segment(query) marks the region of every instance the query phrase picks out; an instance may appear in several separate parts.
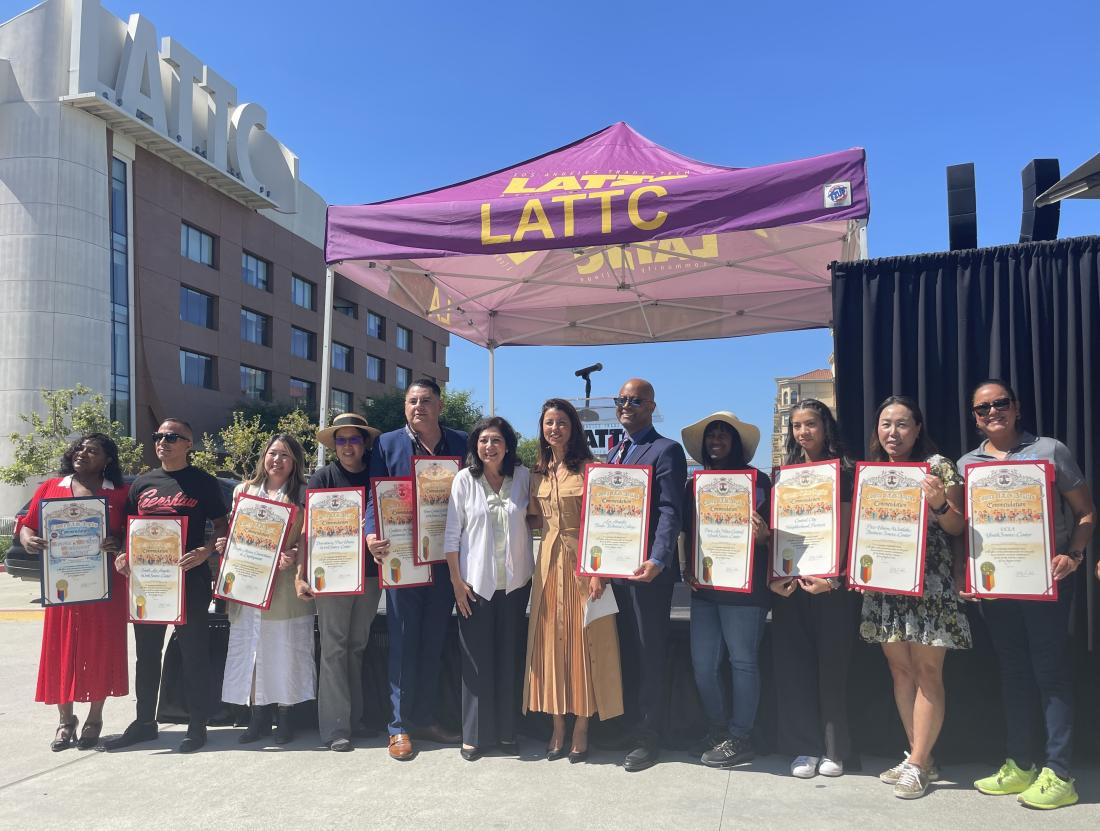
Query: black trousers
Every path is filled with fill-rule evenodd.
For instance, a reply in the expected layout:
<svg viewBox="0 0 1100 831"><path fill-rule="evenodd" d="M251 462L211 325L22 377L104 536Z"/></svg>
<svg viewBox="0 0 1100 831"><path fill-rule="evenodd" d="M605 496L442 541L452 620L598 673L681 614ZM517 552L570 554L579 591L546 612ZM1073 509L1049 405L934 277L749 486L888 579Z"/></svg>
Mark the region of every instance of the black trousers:
<svg viewBox="0 0 1100 831"><path fill-rule="evenodd" d="M824 756L835 761L845 762L851 755L847 687L852 654L856 635L856 595L841 589L814 596L798 589L788 598L775 597L772 613L772 638L778 719L778 749L788 755Z"/></svg>
<svg viewBox="0 0 1100 831"><path fill-rule="evenodd" d="M530 581L524 586L509 593L499 589L489 601L475 594L468 619L459 615L459 634L461 657L462 695L462 734L464 743L476 747L490 747L503 740L514 741L520 705L519 669L521 645L526 643L525 613L531 589Z"/></svg>
<svg viewBox="0 0 1100 831"><path fill-rule="evenodd" d="M665 567L652 582L614 581L613 589L619 609L617 623L620 642L625 722L642 737L654 741L659 741L665 719L668 698L667 647L669 637L671 601L674 582L671 570Z"/></svg>
<svg viewBox="0 0 1100 831"><path fill-rule="evenodd" d="M182 659L182 671L190 723L205 725L211 709L208 611L212 595L211 575L207 566L203 565L193 569L185 574L185 595L186 623L176 627ZM155 722L161 676L163 644L168 625L134 623L136 654L135 684L137 719L142 722Z"/></svg>

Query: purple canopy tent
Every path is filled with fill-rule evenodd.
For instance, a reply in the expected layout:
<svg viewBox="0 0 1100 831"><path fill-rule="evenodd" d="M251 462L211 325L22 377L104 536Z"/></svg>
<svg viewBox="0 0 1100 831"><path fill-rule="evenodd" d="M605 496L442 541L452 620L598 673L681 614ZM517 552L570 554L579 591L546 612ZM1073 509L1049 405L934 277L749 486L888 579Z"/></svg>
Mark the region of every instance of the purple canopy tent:
<svg viewBox="0 0 1100 831"><path fill-rule="evenodd" d="M858 148L807 159L743 169L704 164L660 147L620 122L560 149L469 181L386 202L328 208L325 257L332 270L463 338L490 349L490 411L494 411L493 351L504 345L593 345L715 338L829 326L831 315L829 261L863 259L869 206L864 151ZM328 383L323 378L322 407L327 407Z"/></svg>

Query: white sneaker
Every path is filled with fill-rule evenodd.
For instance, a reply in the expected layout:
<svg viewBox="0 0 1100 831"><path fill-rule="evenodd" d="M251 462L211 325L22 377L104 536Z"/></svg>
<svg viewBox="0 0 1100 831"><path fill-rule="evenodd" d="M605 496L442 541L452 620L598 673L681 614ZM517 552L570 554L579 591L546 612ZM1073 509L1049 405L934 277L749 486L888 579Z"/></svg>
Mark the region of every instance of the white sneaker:
<svg viewBox="0 0 1100 831"><path fill-rule="evenodd" d="M843 762L833 760L823 756L818 767L818 773L825 776L832 777L838 777L844 775L844 766Z"/></svg>
<svg viewBox="0 0 1100 831"><path fill-rule="evenodd" d="M812 778L817 774L818 757L808 756L803 755L795 758L791 764L791 774L796 777L806 779Z"/></svg>

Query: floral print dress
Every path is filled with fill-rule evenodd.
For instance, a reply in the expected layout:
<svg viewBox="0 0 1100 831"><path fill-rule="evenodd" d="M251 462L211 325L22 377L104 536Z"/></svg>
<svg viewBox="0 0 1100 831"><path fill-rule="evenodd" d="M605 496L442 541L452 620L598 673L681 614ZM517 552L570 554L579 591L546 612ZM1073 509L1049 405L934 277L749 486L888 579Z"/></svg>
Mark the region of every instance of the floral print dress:
<svg viewBox="0 0 1100 831"><path fill-rule="evenodd" d="M871 643L909 642L952 649L968 649L972 644L969 622L957 596L953 575L953 555L950 537L940 526L935 516L928 511L924 591L920 597L869 592L864 592L860 630L862 639ZM952 461L937 453L927 460L932 474L939 477L947 488L964 483Z"/></svg>

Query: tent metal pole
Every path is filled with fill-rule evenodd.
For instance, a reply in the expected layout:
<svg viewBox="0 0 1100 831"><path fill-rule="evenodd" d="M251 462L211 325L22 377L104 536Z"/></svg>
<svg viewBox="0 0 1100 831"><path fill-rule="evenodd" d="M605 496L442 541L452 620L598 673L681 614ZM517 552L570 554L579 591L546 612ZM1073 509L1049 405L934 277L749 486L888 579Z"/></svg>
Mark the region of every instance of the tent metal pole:
<svg viewBox="0 0 1100 831"><path fill-rule="evenodd" d="M328 424L331 378L332 321L334 293L334 271L330 268L326 268L324 299L324 313L320 400L319 417L319 427L324 428ZM321 468L324 464L324 447L318 442L316 458L316 468Z"/></svg>
<svg viewBox="0 0 1100 831"><path fill-rule="evenodd" d="M489 416L495 416L495 345L490 344L488 347L489 357Z"/></svg>

